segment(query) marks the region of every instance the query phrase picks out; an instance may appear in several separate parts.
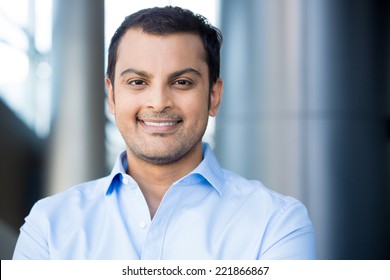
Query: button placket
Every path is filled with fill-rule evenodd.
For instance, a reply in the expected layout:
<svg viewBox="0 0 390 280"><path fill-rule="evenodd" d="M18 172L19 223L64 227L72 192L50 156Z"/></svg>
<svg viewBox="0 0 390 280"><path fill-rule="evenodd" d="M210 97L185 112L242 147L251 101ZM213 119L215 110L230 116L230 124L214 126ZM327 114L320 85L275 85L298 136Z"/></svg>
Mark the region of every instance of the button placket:
<svg viewBox="0 0 390 280"><path fill-rule="evenodd" d="M140 227L138 228L145 229L147 225L148 224L144 221L140 221L138 225Z"/></svg>
<svg viewBox="0 0 390 280"><path fill-rule="evenodd" d="M166 230L176 206L178 200L180 196L180 192L178 191L177 186L172 186L170 190L166 194L161 202L160 206L150 225L148 233L145 242L142 254L141 259L161 259L165 237Z"/></svg>

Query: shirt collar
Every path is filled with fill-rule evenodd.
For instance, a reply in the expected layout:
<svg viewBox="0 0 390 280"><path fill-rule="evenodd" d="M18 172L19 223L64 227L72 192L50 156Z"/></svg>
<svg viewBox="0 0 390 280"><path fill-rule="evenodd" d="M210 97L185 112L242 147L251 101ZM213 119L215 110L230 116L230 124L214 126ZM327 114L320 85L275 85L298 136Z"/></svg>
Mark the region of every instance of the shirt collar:
<svg viewBox="0 0 390 280"><path fill-rule="evenodd" d="M224 194L223 193L224 183L224 176L223 172L215 155L208 143L202 143L203 153L203 159L201 163L192 171L187 175L181 179L176 182L177 183L182 182L194 176L200 176L204 178L209 184L217 190L220 195ZM127 176L128 165L126 151L122 151L117 158L111 173L108 177L108 188L106 194L112 193L115 188L119 186L124 177L127 177L127 179L136 184L135 180L128 175Z"/></svg>
<svg viewBox="0 0 390 280"><path fill-rule="evenodd" d="M106 195L108 195L112 193L116 188L120 186L122 181L124 177L128 177L129 179L134 180L129 176L127 174L128 164L127 160L126 151L122 151L118 156L116 160L113 168L110 175L107 178L107 182L106 186L108 186L107 190L106 191Z"/></svg>
<svg viewBox="0 0 390 280"><path fill-rule="evenodd" d="M191 172L183 178L187 178L194 175L199 175L206 179L210 185L216 189L221 196L223 194L224 182L224 175L219 163L213 151L208 143L203 143L203 159L201 163Z"/></svg>

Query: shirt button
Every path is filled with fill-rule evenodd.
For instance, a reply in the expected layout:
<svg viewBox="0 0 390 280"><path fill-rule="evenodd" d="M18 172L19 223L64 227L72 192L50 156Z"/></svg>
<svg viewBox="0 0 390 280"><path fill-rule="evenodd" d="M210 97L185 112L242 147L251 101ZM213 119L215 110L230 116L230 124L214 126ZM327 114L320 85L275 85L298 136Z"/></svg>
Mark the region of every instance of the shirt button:
<svg viewBox="0 0 390 280"><path fill-rule="evenodd" d="M146 223L144 221L140 221L142 222L139 222L139 227L142 229L146 228Z"/></svg>
<svg viewBox="0 0 390 280"><path fill-rule="evenodd" d="M126 185L130 184L129 183L129 179L125 177L122 178L122 183Z"/></svg>

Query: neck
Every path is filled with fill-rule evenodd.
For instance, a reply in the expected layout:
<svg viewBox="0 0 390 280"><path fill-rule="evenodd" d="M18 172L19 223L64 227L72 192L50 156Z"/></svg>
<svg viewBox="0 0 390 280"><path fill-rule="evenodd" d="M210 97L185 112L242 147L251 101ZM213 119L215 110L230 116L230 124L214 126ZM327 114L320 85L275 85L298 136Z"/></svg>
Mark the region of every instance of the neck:
<svg viewBox="0 0 390 280"><path fill-rule="evenodd" d="M148 205L151 216L153 218L163 197L173 183L186 175L198 166L203 159L202 144L200 141L186 156L174 162L167 164L154 164L143 160L136 156L130 151L127 148L128 170L129 175L138 183Z"/></svg>

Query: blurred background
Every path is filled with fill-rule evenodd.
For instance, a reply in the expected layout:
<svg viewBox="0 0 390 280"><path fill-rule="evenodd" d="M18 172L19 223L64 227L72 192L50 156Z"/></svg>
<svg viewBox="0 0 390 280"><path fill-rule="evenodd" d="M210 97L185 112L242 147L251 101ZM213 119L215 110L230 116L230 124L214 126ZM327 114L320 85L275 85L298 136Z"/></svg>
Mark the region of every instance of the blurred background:
<svg viewBox="0 0 390 280"><path fill-rule="evenodd" d="M0 259L11 259L20 226L35 201L41 198L61 191L75 184L109 174L117 154L124 146L112 118L107 112L104 82L106 57L109 40L126 15L146 7L175 5L190 9L205 16L223 31L222 74L225 84L223 106L217 118L212 119L204 140L211 143L223 166L251 179L257 179L276 191L299 198L308 208L317 235L318 259L390 259L390 103L389 8L385 1L365 0L173 0L0 0Z"/></svg>

